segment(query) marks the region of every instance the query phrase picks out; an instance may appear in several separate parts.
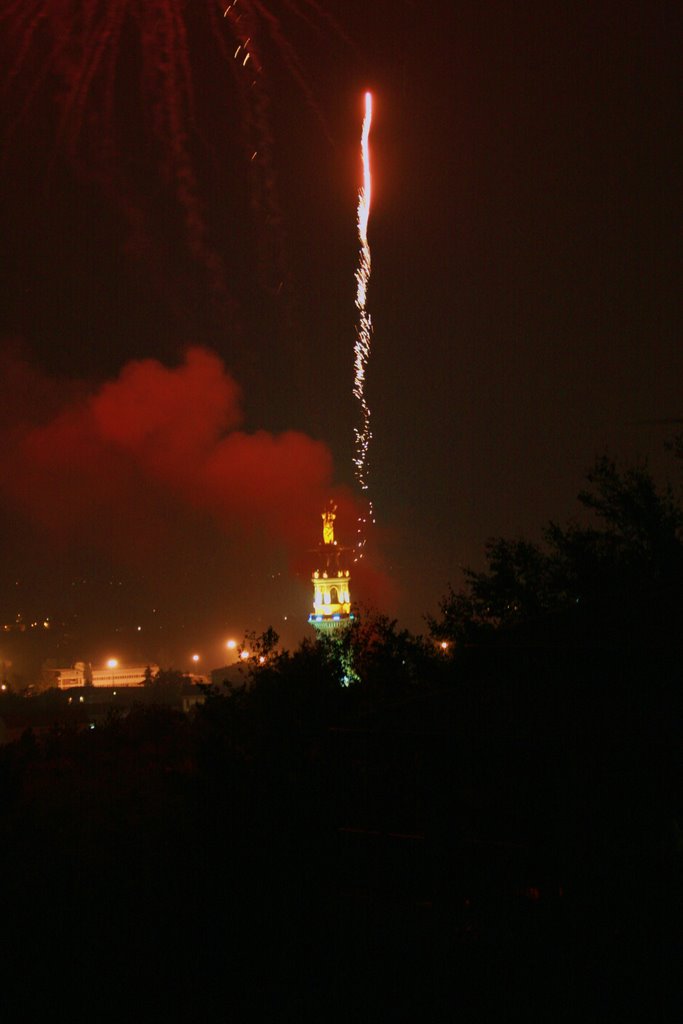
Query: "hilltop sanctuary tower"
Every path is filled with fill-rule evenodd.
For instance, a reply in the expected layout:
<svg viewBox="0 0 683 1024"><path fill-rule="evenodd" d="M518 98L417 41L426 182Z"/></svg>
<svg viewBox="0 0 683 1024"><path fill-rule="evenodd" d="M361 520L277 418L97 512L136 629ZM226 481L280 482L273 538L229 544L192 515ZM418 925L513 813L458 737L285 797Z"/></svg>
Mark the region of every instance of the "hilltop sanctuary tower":
<svg viewBox="0 0 683 1024"><path fill-rule="evenodd" d="M336 506L331 501L327 510L322 513L323 527L323 538L317 549L318 559L317 567L312 574L313 592L313 611L309 616L308 622L318 631L328 635L335 635L347 627L355 617L351 614L350 585L350 574L345 557L349 549L339 546L334 536L334 523L336 516Z"/></svg>

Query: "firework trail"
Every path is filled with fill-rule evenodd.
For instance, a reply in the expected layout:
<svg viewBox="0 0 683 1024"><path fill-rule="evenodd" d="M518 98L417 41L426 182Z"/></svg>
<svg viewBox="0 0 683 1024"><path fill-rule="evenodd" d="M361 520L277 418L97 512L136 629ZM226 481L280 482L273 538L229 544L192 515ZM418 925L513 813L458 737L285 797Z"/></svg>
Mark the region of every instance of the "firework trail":
<svg viewBox="0 0 683 1024"><path fill-rule="evenodd" d="M368 451L372 435L370 427L371 412L365 396L365 386L366 368L370 352L372 329L371 319L367 309L367 294L371 271L371 254L367 233L371 204L371 176L369 138L372 116L372 93L365 92L365 114L363 122L361 140L361 152L363 171L363 179L358 196L357 223L360 246L358 267L355 274L357 288L355 300L359 315L354 353L354 379L353 394L360 404L360 427L354 428L355 443L354 462L356 479L367 500L367 513L359 516L357 532L357 551L356 560L363 557L363 549L366 543L365 528L368 521L374 522L372 502L368 496Z"/></svg>

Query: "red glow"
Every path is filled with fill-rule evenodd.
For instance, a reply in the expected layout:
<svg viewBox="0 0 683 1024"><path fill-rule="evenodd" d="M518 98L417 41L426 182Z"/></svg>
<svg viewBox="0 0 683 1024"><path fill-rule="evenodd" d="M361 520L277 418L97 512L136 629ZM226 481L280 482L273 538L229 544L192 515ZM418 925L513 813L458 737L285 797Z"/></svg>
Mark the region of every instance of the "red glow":
<svg viewBox="0 0 683 1024"><path fill-rule="evenodd" d="M19 506L54 550L81 552L84 548L102 552L112 563L144 575L174 573L179 554L191 561L197 550L205 572L224 565L232 574L256 571L274 552L285 551L293 572L308 580L312 545L316 542L320 511L332 497L337 505L340 543L352 544L360 504L346 489L332 487L333 462L327 446L297 431L273 432L239 430L242 419L240 388L215 353L193 347L179 366L167 367L153 359L129 362L116 377L86 397L82 388L58 385L29 423L0 424L0 458L7 501ZM381 569L377 551L354 570L354 597L363 604L384 609L395 601L395 589ZM206 565L206 538L214 533L215 565ZM21 363L21 375L30 378L28 363ZM53 411L61 393L62 410ZM26 405L16 413L30 414Z"/></svg>
<svg viewBox="0 0 683 1024"><path fill-rule="evenodd" d="M309 538L319 508L331 487L332 461L326 446L292 430L277 436L261 430L251 434L235 429L241 420L239 388L216 355L199 348L189 350L183 363L172 370L153 360L131 362L87 401L67 406L46 424L25 430L7 470L8 488L30 514L56 536L95 540L115 547L118 554L134 552L141 540L153 546L163 541L164 523L173 516L158 516L156 506L160 500L169 511L174 505L209 513L226 531L264 529L275 540L296 546Z"/></svg>

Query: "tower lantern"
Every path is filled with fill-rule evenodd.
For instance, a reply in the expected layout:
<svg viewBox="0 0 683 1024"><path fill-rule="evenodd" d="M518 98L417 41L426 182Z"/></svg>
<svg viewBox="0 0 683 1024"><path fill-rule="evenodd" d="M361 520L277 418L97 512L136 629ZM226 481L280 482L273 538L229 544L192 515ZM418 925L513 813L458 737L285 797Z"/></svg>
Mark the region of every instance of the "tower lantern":
<svg viewBox="0 0 683 1024"><path fill-rule="evenodd" d="M317 549L318 558L317 565L312 575L313 595L313 611L309 616L309 622L317 631L327 634L334 634L348 626L354 617L351 613L350 584L350 574L345 556L349 549L339 545L335 538L334 524L336 517L336 505L331 501L322 515L322 540Z"/></svg>

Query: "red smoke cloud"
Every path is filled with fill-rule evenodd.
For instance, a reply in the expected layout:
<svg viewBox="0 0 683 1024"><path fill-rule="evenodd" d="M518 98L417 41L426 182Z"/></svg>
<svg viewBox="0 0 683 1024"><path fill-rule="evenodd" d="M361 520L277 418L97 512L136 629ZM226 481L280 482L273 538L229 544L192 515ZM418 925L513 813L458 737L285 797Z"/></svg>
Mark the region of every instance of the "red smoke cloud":
<svg viewBox="0 0 683 1024"><path fill-rule="evenodd" d="M15 405L11 424L2 424L5 495L25 513L37 532L75 573L83 551L100 552L109 564L143 577L179 609L190 606L209 615L238 602L246 617L274 614L267 606L265 590L285 552L300 598L294 598L291 613L303 627L309 608L306 593L321 532L321 511L332 497L338 504L337 534L340 542L354 543L358 505L346 490L332 487L332 458L327 446L299 432L244 432L240 388L214 353L191 347L180 365L171 369L152 359L129 362L117 377L94 392L36 375L38 401L34 410L26 400ZM393 597L374 557L353 568L352 597L383 608ZM26 397L30 392L27 363L12 371Z"/></svg>
<svg viewBox="0 0 683 1024"><path fill-rule="evenodd" d="M132 551L142 534L147 544L161 542L174 512L187 508L209 513L227 533L263 531L275 543L291 547L302 543L329 495L332 475L332 459L325 445L293 430L276 436L263 431L249 434L237 429L242 420L239 387L214 353L192 347L179 367L169 369L153 359L127 363L118 378L83 400L67 406L45 424L27 428L17 443L12 460L11 491L31 517L57 536L69 539L84 537L90 542L116 548L118 556Z"/></svg>

